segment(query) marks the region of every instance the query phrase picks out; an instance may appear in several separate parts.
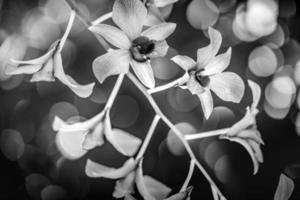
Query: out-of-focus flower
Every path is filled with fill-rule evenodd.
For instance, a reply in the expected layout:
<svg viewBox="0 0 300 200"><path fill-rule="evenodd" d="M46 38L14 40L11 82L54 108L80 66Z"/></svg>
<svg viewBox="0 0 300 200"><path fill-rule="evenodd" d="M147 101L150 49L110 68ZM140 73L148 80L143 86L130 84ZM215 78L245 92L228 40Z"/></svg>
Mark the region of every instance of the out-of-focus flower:
<svg viewBox="0 0 300 200"><path fill-rule="evenodd" d="M50 82L55 81L55 77L71 89L77 95L84 98L90 96L93 90L95 83L85 84L87 85L81 85L76 82L73 78L65 74L63 67L62 59L61 55L61 51L66 41L71 29L73 23L75 18L76 13L72 10L70 17L67 29L61 39L55 42L50 48L47 53L40 57L35 59L24 61L11 60L13 63L21 65L19 67L9 68L6 69L6 73L9 75L28 74L32 74L31 82L46 81Z"/></svg>
<svg viewBox="0 0 300 200"><path fill-rule="evenodd" d="M248 152L253 162L254 166L254 174L258 173L257 172L259 167L259 163L263 163L263 155L259 145L264 144L264 143L258 130L256 126L256 116L258 112L257 106L259 102L261 94L261 90L258 84L248 79L248 83L251 89L253 98L253 102L251 106L247 108L246 114L242 119L232 126L228 132L224 135L219 136L222 139L227 139L238 143L242 145Z"/></svg>
<svg viewBox="0 0 300 200"><path fill-rule="evenodd" d="M222 37L219 31L209 27L208 32L210 40L210 44L208 46L198 49L197 54L197 63L191 58L187 56L178 55L172 58L173 61L185 70L186 74L184 76L183 80L180 84L182 88L187 88L193 95L197 95L199 97L205 117L208 119L213 109L213 101L212 97L211 90L220 98L225 101L229 101L237 103L243 98L245 86L241 78L236 73L230 72L223 72L228 66L230 62L231 54L231 47L224 53L216 56L219 50L222 41Z"/></svg>
<svg viewBox="0 0 300 200"><path fill-rule="evenodd" d="M58 131L56 135L56 143L59 149L64 156L70 159L75 159L79 158L92 149L103 144L104 144L105 139L112 144L115 148L117 150L124 155L131 156L135 154L139 147L141 143L140 139L122 130L118 129L113 129L110 122L109 111L102 111L97 115L90 119L83 122L80 122L69 124L63 121L63 120L56 116L53 123L53 130Z"/></svg>
<svg viewBox="0 0 300 200"><path fill-rule="evenodd" d="M134 192L134 185L136 186L138 191L143 198L147 200L161 200L167 197L167 196L171 191L171 189L162 183L149 176L143 175L142 162L142 158L138 161L130 157L120 168L111 168L94 162L90 160L87 161L85 172L90 177L102 177L112 179L119 179L115 185L115 189L113 193L113 197L118 198L126 197L130 199L131 196Z"/></svg>
<svg viewBox="0 0 300 200"><path fill-rule="evenodd" d="M141 0L144 4L146 7L148 11L148 15L146 20L144 25L151 26L164 22L164 16L162 16L161 9L171 5L177 2L179 0Z"/></svg>
<svg viewBox="0 0 300 200"><path fill-rule="evenodd" d="M147 9L140 0L116 0L113 7L112 18L115 24L119 26L121 30L113 26L102 24L100 24L90 27L90 30L102 36L110 43L119 49L109 51L109 52L96 58L93 63L93 71L98 80L102 83L109 76L128 72L130 63L133 70L141 82L147 87L152 88L155 86L155 81L150 62L151 58L165 56L168 48L168 46L165 40L175 30L176 24L172 23L163 23L153 26L142 32L142 29L147 16Z"/></svg>

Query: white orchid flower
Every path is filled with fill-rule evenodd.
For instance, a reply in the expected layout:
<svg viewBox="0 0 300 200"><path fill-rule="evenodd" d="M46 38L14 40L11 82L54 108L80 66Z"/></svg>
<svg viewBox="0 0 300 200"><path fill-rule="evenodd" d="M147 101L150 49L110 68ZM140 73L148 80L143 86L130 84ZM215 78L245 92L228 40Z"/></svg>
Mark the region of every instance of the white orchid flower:
<svg viewBox="0 0 300 200"><path fill-rule="evenodd" d="M248 79L248 83L250 87L252 92L253 99L252 106L248 107L245 115L242 119L232 126L226 134L219 137L222 139L227 139L238 143L242 145L246 149L250 156L253 162L254 168L254 174L258 173L259 163L263 163L263 155L259 145L264 144L264 143L258 130L256 126L256 116L258 112L257 106L259 102L261 94L261 90L258 84Z"/></svg>
<svg viewBox="0 0 300 200"><path fill-rule="evenodd" d="M67 28L61 39L55 42L45 54L38 58L30 60L24 61L12 60L10 61L21 66L11 68L7 68L5 73L9 75L28 74L32 74L31 82L45 81L50 82L55 81L55 77L59 80L73 91L77 95L83 98L90 96L93 90L95 83L85 84L87 85L81 85L76 82L73 78L65 74L62 61L61 51L66 41L71 29L73 23L75 18L75 11L71 11L71 13Z"/></svg>
<svg viewBox="0 0 300 200"><path fill-rule="evenodd" d="M138 78L144 85L150 88L154 88L155 82L153 71L151 65L151 58L165 56L167 52L168 46L165 40L175 30L176 24L172 23L163 23L153 26L142 32L142 29L147 16L147 9L140 0L116 0L113 6L112 14L112 18L114 22L120 29L110 25L100 24L90 27L91 31L100 35L106 40L114 46L118 48L96 58L93 63L93 70L96 77L101 84L108 76L129 72L129 65L130 65Z"/></svg>
<svg viewBox="0 0 300 200"><path fill-rule="evenodd" d="M245 87L243 82L241 78L235 73L231 72L223 72L228 66L230 62L231 54L231 47L225 53L215 56L218 52L221 45L222 39L220 32L212 28L208 28L208 32L210 40L210 44L208 46L198 49L197 54L197 62L191 58L187 56L178 55L172 58L173 61L186 71L185 80L181 84L183 88L187 88L193 95L197 95L199 98L201 103L205 118L209 118L210 115L213 109L213 100L211 92L212 91L219 97L223 100L232 102L237 103L241 100L244 94Z"/></svg>
<svg viewBox="0 0 300 200"><path fill-rule="evenodd" d="M77 159L81 157L90 150L98 146L104 145L105 139L112 144L116 150L126 156L131 156L135 154L139 147L141 143L140 139L122 130L118 129L113 129L110 122L109 111L102 111L97 115L90 119L83 122L72 123L70 124L63 121L63 120L56 116L53 123L53 130L57 131L56 138L56 143L61 153L66 157L70 159Z"/></svg>
<svg viewBox="0 0 300 200"><path fill-rule="evenodd" d="M85 170L88 177L96 177L100 178L100 177L112 179L120 179L116 181L115 188L113 195L115 198L130 197L134 192L134 187L135 185L140 195L146 200L162 200L166 198L171 191L171 189L162 183L155 179L147 175L143 175L142 163L142 159L138 160L138 161L133 158L129 158L120 168L113 168L96 163L88 159Z"/></svg>

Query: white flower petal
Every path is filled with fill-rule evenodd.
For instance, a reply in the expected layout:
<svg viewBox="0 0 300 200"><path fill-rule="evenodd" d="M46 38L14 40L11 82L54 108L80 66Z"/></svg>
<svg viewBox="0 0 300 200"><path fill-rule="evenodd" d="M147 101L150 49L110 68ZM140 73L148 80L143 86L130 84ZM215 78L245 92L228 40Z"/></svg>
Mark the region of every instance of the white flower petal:
<svg viewBox="0 0 300 200"><path fill-rule="evenodd" d="M194 73L192 73L189 78L186 84L187 84L187 87L190 92L194 95L197 95L202 94L205 90L205 88L201 86L197 80L196 81Z"/></svg>
<svg viewBox="0 0 300 200"><path fill-rule="evenodd" d="M227 135L232 136L239 136L237 135L248 127L256 124L255 116L253 116L248 106L246 113L242 119L237 122L231 127L227 133Z"/></svg>
<svg viewBox="0 0 300 200"><path fill-rule="evenodd" d="M144 24L144 26L151 26L149 27L165 22L165 21L160 10L157 6L151 3L149 7L148 8L148 14Z"/></svg>
<svg viewBox="0 0 300 200"><path fill-rule="evenodd" d="M149 28L143 32L142 33L143 36L147 37L152 40L159 41L164 40L169 36L175 31L176 25L175 23L160 23L160 24L153 26Z"/></svg>
<svg viewBox="0 0 300 200"><path fill-rule="evenodd" d="M190 198L191 193L193 189L193 187L191 186L189 187L185 190L181 192L175 194L171 196L164 200L189 200Z"/></svg>
<svg viewBox="0 0 300 200"><path fill-rule="evenodd" d="M87 153L87 151L82 148L82 143L85 137L85 135L89 132L86 130L79 130L67 131L61 130L56 134L55 141L55 142L59 150L62 154L65 157L69 159L77 159L81 157Z"/></svg>
<svg viewBox="0 0 300 200"><path fill-rule="evenodd" d="M47 81L52 82L50 81L55 81L55 79L53 76L54 67L53 64L53 59L49 59L44 65L41 70L33 74L33 75L30 81L33 82L43 81Z"/></svg>
<svg viewBox="0 0 300 200"><path fill-rule="evenodd" d="M168 5L176 3L178 0L154 0L154 4L158 7L164 7Z"/></svg>
<svg viewBox="0 0 300 200"><path fill-rule="evenodd" d="M170 59L182 68L183 70L188 71L192 69L196 66L196 62L191 58L187 56L179 55L177 55Z"/></svg>
<svg viewBox="0 0 300 200"><path fill-rule="evenodd" d="M101 83L108 77L112 75L115 75L123 73L127 73L129 68L130 54L127 50L114 50L96 58L93 62L93 70L94 74L100 83Z"/></svg>
<svg viewBox="0 0 300 200"><path fill-rule="evenodd" d="M93 83L82 85L78 84L73 78L68 75L66 75L68 81L73 85L75 85L75 87L67 85L74 93L80 97L85 98L89 97L92 94L94 86L95 86L95 83Z"/></svg>
<svg viewBox="0 0 300 200"><path fill-rule="evenodd" d="M203 112L206 119L208 119L210 116L213 110L213 100L210 90L206 89L205 90L203 93L197 95L200 100Z"/></svg>
<svg viewBox="0 0 300 200"><path fill-rule="evenodd" d="M141 143L141 140L138 138L120 129L112 129L112 131L105 131L105 135L108 141L121 153L126 156L133 156L137 151Z"/></svg>
<svg viewBox="0 0 300 200"><path fill-rule="evenodd" d="M125 196L124 199L125 200L138 200L131 195L129 194Z"/></svg>
<svg viewBox="0 0 300 200"><path fill-rule="evenodd" d="M86 134L86 136L82 144L82 148L86 150L90 150L98 146L100 146L104 144L104 138L103 123L99 123L99 124L95 126L95 127L91 132L91 133Z"/></svg>
<svg viewBox="0 0 300 200"><path fill-rule="evenodd" d="M124 32L117 28L113 26L104 24L98 24L89 28L89 30L100 35L104 38L110 43L116 47L123 49L129 49L131 44L128 38Z"/></svg>
<svg viewBox="0 0 300 200"><path fill-rule="evenodd" d="M133 193L134 193L135 174L135 171L132 171L124 178L120 180L116 181L115 187L114 188L113 197L117 198L121 198L127 196L128 196Z"/></svg>
<svg viewBox="0 0 300 200"><path fill-rule="evenodd" d="M204 68L210 61L211 59L215 57L215 56L218 52L222 42L222 37L220 33L220 32L213 28L209 27L208 30L208 32L210 43L208 46L198 49L197 54L197 62L200 68Z"/></svg>
<svg viewBox="0 0 300 200"><path fill-rule="evenodd" d="M263 154L260 147L260 144L253 140L249 139L247 139L247 140L253 151L257 161L261 163L263 163Z"/></svg>
<svg viewBox="0 0 300 200"><path fill-rule="evenodd" d="M166 55L169 47L166 41L164 40L162 41L156 41L155 43L155 47L153 52L149 55L148 55L150 58L163 57Z"/></svg>
<svg viewBox="0 0 300 200"><path fill-rule="evenodd" d="M264 143L260 135L256 129L245 129L247 130L243 130L239 132L237 136L242 138L250 140L254 140L256 143L260 144L264 144Z"/></svg>
<svg viewBox="0 0 300 200"><path fill-rule="evenodd" d="M261 94L261 90L260 86L256 83L250 80L248 80L248 83L250 88L252 92L252 97L253 99L251 107L252 110L257 108L258 105L260 100Z"/></svg>
<svg viewBox="0 0 300 200"><path fill-rule="evenodd" d="M155 179L149 176L145 175L144 176L144 181L148 191L154 198L155 199L162 199L166 198L171 191L171 189L169 187Z"/></svg>
<svg viewBox="0 0 300 200"><path fill-rule="evenodd" d="M116 0L113 6L112 17L113 20L115 24L119 26L128 36L131 40L135 39L136 38L140 35L143 26L147 16L147 10L146 8L140 0Z"/></svg>
<svg viewBox="0 0 300 200"><path fill-rule="evenodd" d="M244 94L245 87L244 83L240 77L236 73L230 72L222 72L222 73L211 76L210 75L210 80L209 87L213 92L223 100L226 101L230 101L235 103L239 103L241 100Z"/></svg>
<svg viewBox="0 0 300 200"><path fill-rule="evenodd" d="M288 177L284 174L281 174L280 177L278 185L274 196L274 200L288 200L291 196L294 190L295 185L292 179Z"/></svg>
<svg viewBox="0 0 300 200"><path fill-rule="evenodd" d="M154 88L155 86L155 81L153 71L151 66L149 62L137 62L133 60L130 61L133 70L138 78L146 87L150 88Z"/></svg>
<svg viewBox="0 0 300 200"><path fill-rule="evenodd" d="M129 158L120 168L114 168L108 167L92 161L89 158L87 161L85 168L86 175L90 177L95 177L99 178L101 177L111 179L117 179L125 177L128 174L132 171L133 171L136 166L136 163L134 159L133 158Z"/></svg>
<svg viewBox="0 0 300 200"><path fill-rule="evenodd" d="M12 59L11 58L11 62L16 63L14 64L29 65L41 65L45 63L46 61L50 59L53 54L53 53L55 49L56 48L52 48L50 49L43 55L42 56L35 59L28 60L24 61L20 61Z"/></svg>
<svg viewBox="0 0 300 200"><path fill-rule="evenodd" d="M136 176L135 178L136 186L140 194L143 198L143 199L148 200L155 200L155 199L149 192L144 180L144 178L142 166L142 160L140 160L138 167L136 171Z"/></svg>
<svg viewBox="0 0 300 200"><path fill-rule="evenodd" d="M230 62L231 56L231 52L232 52L231 48L227 48L229 49L224 53L217 56L211 59L211 60L204 68L204 72L203 70L200 74L204 76L207 76L220 73L224 71L228 66Z"/></svg>
<svg viewBox="0 0 300 200"><path fill-rule="evenodd" d="M37 72L41 69L43 65L41 64L37 65L23 65L18 67L12 66L10 66L6 67L5 72L7 75L11 75L28 74L32 74Z"/></svg>
<svg viewBox="0 0 300 200"><path fill-rule="evenodd" d="M67 77L64 71L62 60L61 54L59 53L55 53L54 56L54 62L53 60L54 68L54 76L64 84L70 87L76 87L76 84L71 83Z"/></svg>

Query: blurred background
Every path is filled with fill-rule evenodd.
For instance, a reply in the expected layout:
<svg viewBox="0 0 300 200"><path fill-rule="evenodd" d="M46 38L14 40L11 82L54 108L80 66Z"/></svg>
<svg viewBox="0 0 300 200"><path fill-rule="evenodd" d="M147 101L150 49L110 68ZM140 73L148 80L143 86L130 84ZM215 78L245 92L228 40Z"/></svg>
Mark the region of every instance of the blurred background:
<svg viewBox="0 0 300 200"><path fill-rule="evenodd" d="M208 26L213 26L223 34L222 53L230 46L234 47L231 62L227 70L238 73L245 82L250 79L258 83L262 89L262 98L259 105L260 112L257 117L258 128L266 145L262 147L265 161L261 166L257 175L252 175L253 167L249 156L241 145L213 137L190 142L196 155L223 191L228 200L273 199L280 175L283 172L295 181L295 189L291 199L300 199L299 181L300 171L300 94L299 90L300 80L300 23L299 0L250 0L246 1L230 0L179 0L175 5L164 7L161 11L168 21L177 23L177 30L168 40L170 47L167 57L154 60L153 64L157 85L164 84L181 76L184 72L168 59L180 53L196 59L196 49L208 45L207 32ZM119 154L109 143L91 151L81 159L72 161L62 157L55 144L55 133L51 127L54 116L58 116L65 120L75 116L89 118L101 111L117 77L110 77L102 84L97 83L91 96L85 99L80 98L59 82L50 83L46 82L30 83L30 75L7 76L4 72L11 58L20 60L39 57L62 35L66 27L70 10L63 0L0 0L0 124L1 128L0 145L0 199L41 199L45 200L66 199L111 199L114 184L113 180L88 178L84 172L85 163L87 158L115 167L122 165L126 158ZM252 101L251 91L247 85L244 97L239 105L225 102L213 95L215 107L209 120L204 120L199 100L187 91L175 88L154 95L161 108L184 134L199 132L229 127L243 116L246 108ZM163 123L160 122L144 158L144 173L153 176L172 188L174 192L178 191L183 183L188 170L189 159L180 142ZM97 82L91 68L93 59L106 52L77 18L62 53L65 71L80 83ZM144 138L154 114L144 97L126 78L112 109L112 126L124 129L140 138ZM93 20L110 11L114 0L77 0L78 7L86 19ZM192 199L212 199L210 188L202 174L195 170L191 183L194 187Z"/></svg>

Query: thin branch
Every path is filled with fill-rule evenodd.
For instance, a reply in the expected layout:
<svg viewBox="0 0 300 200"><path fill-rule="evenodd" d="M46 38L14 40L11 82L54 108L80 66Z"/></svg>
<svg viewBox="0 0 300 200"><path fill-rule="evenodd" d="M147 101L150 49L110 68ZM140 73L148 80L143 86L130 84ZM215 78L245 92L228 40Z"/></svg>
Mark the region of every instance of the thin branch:
<svg viewBox="0 0 300 200"><path fill-rule="evenodd" d="M190 161L189 170L186 178L185 181L180 190L180 192L182 192L186 190L192 177L194 171L195 163L195 162L192 158Z"/></svg>
<svg viewBox="0 0 300 200"><path fill-rule="evenodd" d="M160 116L161 118L165 123L178 137L182 142L186 150L190 157L191 160L192 158L199 169L206 178L208 182L212 185L214 185L220 195L221 196L225 198L224 196L217 186L213 180L209 175L201 164L197 159L188 143L179 129L164 115L156 103L152 96L148 93L146 88L141 84L131 72L128 72L127 75L128 77L135 85L144 95L147 99L156 113L156 114Z"/></svg>
<svg viewBox="0 0 300 200"><path fill-rule="evenodd" d="M185 76L181 77L164 85L159 86L152 89L150 89L149 88L148 93L151 94L163 91L173 87L178 86L178 84L182 82L185 77L183 77Z"/></svg>
<svg viewBox="0 0 300 200"><path fill-rule="evenodd" d="M226 134L230 128L223 128L225 129L221 129L210 131L199 133L192 134L186 135L183 137L187 140L193 140L203 138L209 137L216 136L224 134Z"/></svg>
<svg viewBox="0 0 300 200"><path fill-rule="evenodd" d="M108 109L108 111L111 107L117 95L118 91L119 91L123 81L124 77L125 74L119 74L119 75L112 90L112 92L111 92L106 104L104 109Z"/></svg>
<svg viewBox="0 0 300 200"><path fill-rule="evenodd" d="M143 157L144 154L147 148L152 137L156 127L160 119L160 116L156 115L153 119L153 120L148 131L143 143L142 147L141 147L137 156L136 155L136 160L138 160Z"/></svg>
<svg viewBox="0 0 300 200"><path fill-rule="evenodd" d="M112 12L108 12L110 13L107 13L101 16L95 20L91 22L91 24L92 26L102 23L102 22L107 20L111 18L112 18Z"/></svg>

